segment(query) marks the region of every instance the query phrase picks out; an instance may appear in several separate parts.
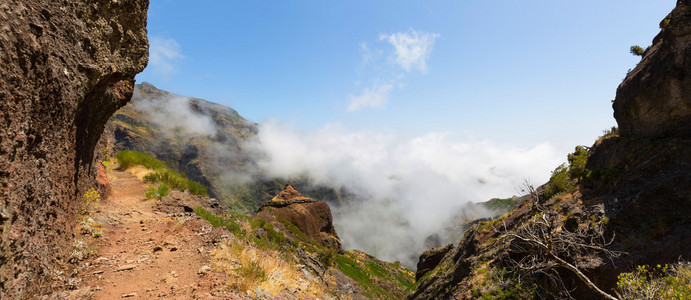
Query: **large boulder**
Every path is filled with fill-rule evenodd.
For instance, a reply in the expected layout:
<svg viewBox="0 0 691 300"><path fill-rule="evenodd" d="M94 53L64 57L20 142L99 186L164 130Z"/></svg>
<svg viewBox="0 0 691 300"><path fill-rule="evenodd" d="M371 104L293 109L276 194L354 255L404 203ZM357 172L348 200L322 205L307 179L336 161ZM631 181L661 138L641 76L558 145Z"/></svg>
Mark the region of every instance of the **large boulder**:
<svg viewBox="0 0 691 300"><path fill-rule="evenodd" d="M660 23L661 31L654 39L652 45L645 52L640 63L629 73L617 89L616 97L613 104L614 114L619 126L620 136L625 137L654 137L661 136L691 138L691 4L691 0L679 0L675 9Z"/></svg>
<svg viewBox="0 0 691 300"><path fill-rule="evenodd" d="M53 277L52 267L57 263L66 261L64 255L73 248L71 242L76 215L82 193L98 187L95 180L96 166L93 162L96 147L106 122L113 112L128 102L132 94L134 76L146 67L148 56L148 45L146 31L148 0L98 0L90 1L74 0L54 1L32 0L8 0L0 2L0 222L3 232L0 241L0 298L34 298L41 283Z"/></svg>

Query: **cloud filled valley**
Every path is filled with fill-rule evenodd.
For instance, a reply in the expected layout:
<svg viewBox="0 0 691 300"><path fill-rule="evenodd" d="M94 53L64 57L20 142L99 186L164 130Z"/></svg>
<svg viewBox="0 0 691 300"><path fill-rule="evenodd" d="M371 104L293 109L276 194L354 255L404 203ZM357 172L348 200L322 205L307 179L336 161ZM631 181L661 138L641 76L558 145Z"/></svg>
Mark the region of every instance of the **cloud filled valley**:
<svg viewBox="0 0 691 300"><path fill-rule="evenodd" d="M223 168L218 179L228 184L250 186L256 181L277 178L306 181L309 185L328 188L338 192L338 199L318 199L330 202L334 215L334 223L345 248L362 250L383 259L391 261L397 260L413 268L420 252L431 246L424 241L435 233L441 242L447 241L451 233L448 229L458 226L464 217L486 217L490 213L468 203L486 201L492 198L506 198L520 193L516 189L525 178L536 185L546 182L552 170L564 159L565 152L546 142L530 148L502 146L487 140L482 140L448 132L435 132L413 137L369 131L354 131L338 124L331 124L312 131L302 131L276 119L257 126L256 133L242 139L220 140L217 137L223 125L205 109L206 102L196 102L194 110L189 98L172 95L152 100L139 93L139 100L133 102L137 110L144 113L161 131L161 135L186 141L206 137L212 141L203 144L203 151L214 154L207 157L210 166L218 165L225 161L241 160L246 162L242 168ZM301 191L309 196L309 191Z"/></svg>
<svg viewBox="0 0 691 300"><path fill-rule="evenodd" d="M340 205L333 205L335 224L346 248L360 249L386 260L397 260L413 267L420 252L426 249L424 242L427 237L435 233L443 233L446 227L460 225L459 214L483 218L487 213L476 207L466 206L471 202L485 201L497 197L510 197L519 193L516 189L525 178L536 185L546 182L552 169L563 160L563 154L547 143L527 149L498 146L483 140L463 140L450 133L432 133L408 139L391 134L382 134L364 131L353 132L337 125L331 125L312 132L302 132L277 122L271 122L259 126L259 132L247 146L256 155L258 167L269 176L288 178L305 175L313 183L347 191L348 201ZM447 236L441 236L443 242Z"/></svg>

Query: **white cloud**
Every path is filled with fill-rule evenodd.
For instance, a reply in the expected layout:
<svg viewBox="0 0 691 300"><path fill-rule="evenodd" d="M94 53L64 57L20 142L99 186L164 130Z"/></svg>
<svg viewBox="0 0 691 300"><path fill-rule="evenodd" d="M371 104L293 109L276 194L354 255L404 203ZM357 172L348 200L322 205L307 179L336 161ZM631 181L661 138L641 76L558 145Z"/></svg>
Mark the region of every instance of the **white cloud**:
<svg viewBox="0 0 691 300"><path fill-rule="evenodd" d="M380 34L379 40L384 40L394 46L395 54L389 58L381 48L372 47L365 42L359 44L362 57L358 73L365 73L371 86L362 90L359 96L351 95L347 110L351 112L367 107L383 107L388 102L390 92L396 88L401 89L406 85L404 73L416 70L423 73L427 73L427 61L431 54L435 41L440 35L432 33L412 30L405 32L400 32L389 35ZM386 63L386 60L394 60L396 64Z"/></svg>
<svg viewBox="0 0 691 300"><path fill-rule="evenodd" d="M258 166L270 175L287 178L304 175L313 182L337 189L345 188L351 194L350 199L332 207L337 231L346 248L362 250L389 261L398 260L413 267L420 252L425 249L423 240L431 234L438 233L444 238L444 228L450 224L459 225L458 213L462 211L476 217L484 217L483 212L469 211L465 205L470 202L485 201L495 197L507 197L519 193L515 190L525 178L536 184L547 182L551 170L564 159L556 148L546 143L529 148L505 147L486 141L470 139L454 139L454 135L447 133L430 133L413 138L403 138L399 136L366 131L352 132L338 126L328 126L312 132L299 132L284 124L268 123L260 126L259 132L251 147L257 152Z"/></svg>
<svg viewBox="0 0 691 300"><path fill-rule="evenodd" d="M382 107L388 102L389 94L395 85L388 83L385 84L376 84L369 88L365 88L359 96L350 95L350 103L348 107L348 111L355 111L361 108L366 107Z"/></svg>
<svg viewBox="0 0 691 300"><path fill-rule="evenodd" d="M366 42L362 42L358 45L360 46L360 51L362 55L361 66L365 66L376 61L383 55L383 51L380 49L371 49Z"/></svg>
<svg viewBox="0 0 691 300"><path fill-rule="evenodd" d="M172 94L161 98L157 98L153 99L144 97L136 97L142 100L132 102L135 107L138 111L143 112L150 117L152 121L162 129L162 134L189 138L196 135L209 136L216 135L217 129L211 117L202 114L193 110L190 104L190 98Z"/></svg>
<svg viewBox="0 0 691 300"><path fill-rule="evenodd" d="M408 72L412 69L417 69L423 73L427 73L427 60L432 52L435 41L440 35L421 31L416 31L411 29L407 32L400 32L389 35L381 34L379 38L387 41L394 46L396 53L396 63Z"/></svg>
<svg viewBox="0 0 691 300"><path fill-rule="evenodd" d="M173 39L154 36L149 38L149 65L155 73L165 78L176 71L175 63L184 57L181 51L180 45Z"/></svg>

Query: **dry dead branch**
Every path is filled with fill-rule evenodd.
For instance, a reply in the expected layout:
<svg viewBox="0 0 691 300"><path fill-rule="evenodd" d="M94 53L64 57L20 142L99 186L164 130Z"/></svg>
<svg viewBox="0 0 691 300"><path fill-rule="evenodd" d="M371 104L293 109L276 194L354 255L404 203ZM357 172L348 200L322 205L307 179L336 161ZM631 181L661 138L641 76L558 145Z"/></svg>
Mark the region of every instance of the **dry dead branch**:
<svg viewBox="0 0 691 300"><path fill-rule="evenodd" d="M510 258L509 263L519 276L520 281L526 280L539 274L543 275L559 293L566 297L571 297L557 270L561 268L566 269L573 273L589 288L606 299L618 299L598 288L582 271L579 262L602 255L611 260L623 253L606 248L612 243L614 236L608 239L605 235L605 224L601 220L597 222L586 222L574 228L567 229L562 226L559 213L550 208L544 206L540 201L540 194L525 181L523 189L528 192L533 205L534 216L515 230L509 232L504 226L505 236L511 242L512 252L517 253L519 258Z"/></svg>

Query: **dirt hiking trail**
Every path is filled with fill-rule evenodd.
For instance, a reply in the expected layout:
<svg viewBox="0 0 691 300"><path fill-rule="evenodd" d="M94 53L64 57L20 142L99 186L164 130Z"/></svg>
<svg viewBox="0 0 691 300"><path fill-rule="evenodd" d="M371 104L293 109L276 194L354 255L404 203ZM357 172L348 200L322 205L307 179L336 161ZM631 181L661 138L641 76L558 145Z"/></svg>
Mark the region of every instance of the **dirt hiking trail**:
<svg viewBox="0 0 691 300"><path fill-rule="evenodd" d="M95 221L103 224L102 236L93 240L93 246L96 254L86 262L81 278L92 293L92 299L150 299L154 298L177 299L239 299L236 294L222 292L225 275L211 271L209 263L209 253L214 247L214 230L209 223L191 213L168 214L157 209L156 200L147 200L144 195L147 190L146 185L135 176L127 172L113 170L110 174L112 196L102 203L96 205L91 216Z"/></svg>

